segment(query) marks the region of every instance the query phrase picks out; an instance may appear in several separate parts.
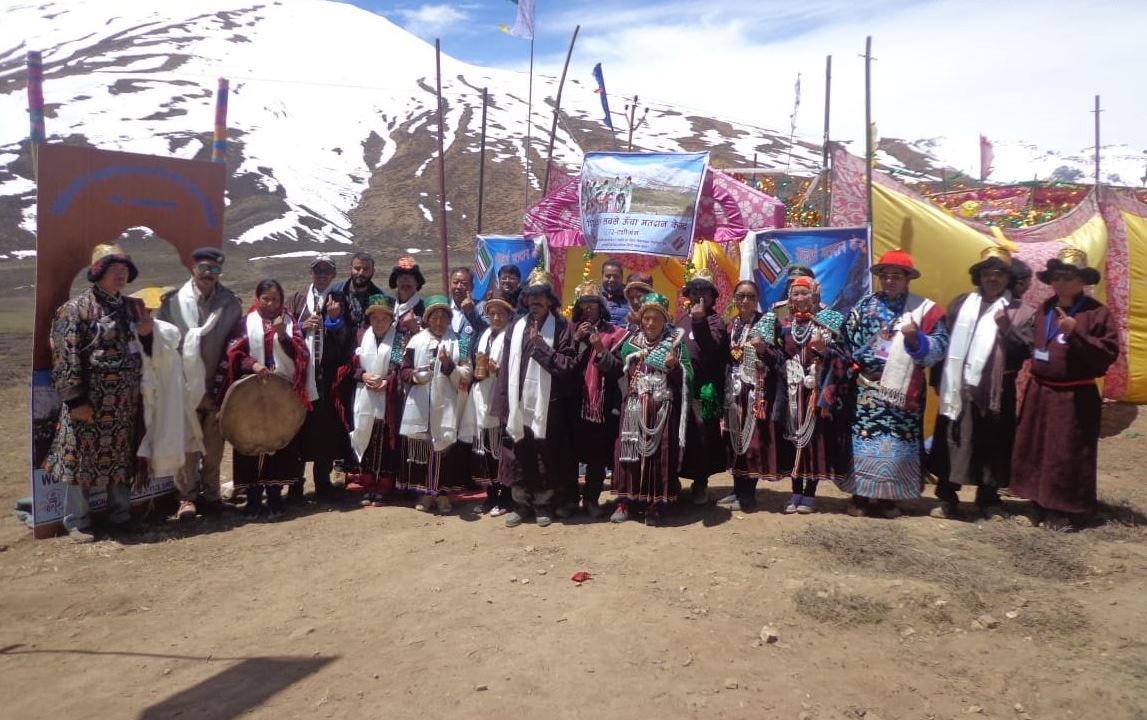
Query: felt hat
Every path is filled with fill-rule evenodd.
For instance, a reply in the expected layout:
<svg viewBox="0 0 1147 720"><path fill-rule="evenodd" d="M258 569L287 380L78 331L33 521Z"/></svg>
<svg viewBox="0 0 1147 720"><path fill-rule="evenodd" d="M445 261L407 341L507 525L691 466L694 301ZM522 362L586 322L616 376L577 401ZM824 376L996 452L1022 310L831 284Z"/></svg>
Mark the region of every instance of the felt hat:
<svg viewBox="0 0 1147 720"><path fill-rule="evenodd" d="M445 310L450 317L452 317L452 312L449 299L445 295L437 294L425 298L424 303L425 306L422 318L424 323L427 322L431 314L436 310Z"/></svg>
<svg viewBox="0 0 1147 720"><path fill-rule="evenodd" d="M980 255L980 260L969 268L972 283L978 287L980 283L980 275L983 270L989 269L1003 271L1009 275L1009 283L1014 283L1013 260L1007 249L996 245L991 245L983 249Z"/></svg>
<svg viewBox="0 0 1147 720"><path fill-rule="evenodd" d="M489 297L483 302L487 313L491 307L499 307L503 309L512 317L515 311L514 307L505 297L502 293L496 292Z"/></svg>
<svg viewBox="0 0 1147 720"><path fill-rule="evenodd" d="M921 274L915 267L911 254L900 249L893 249L883 254L880 258L878 262L872 265L870 270L873 275L877 274L886 269L898 269L904 271L910 280L919 278Z"/></svg>
<svg viewBox="0 0 1147 720"><path fill-rule="evenodd" d="M642 291L642 296L655 291L651 284L639 279L635 279L635 274L631 274L629 280L625 286L623 291L626 296L628 296L631 290L638 290Z"/></svg>
<svg viewBox="0 0 1147 720"><path fill-rule="evenodd" d="M128 279L129 283L134 281L138 275L138 270L131 258L118 244L100 244L94 248L91 257L91 263L87 275L88 282L96 283L106 274L107 268L116 263L120 263L126 265L129 272Z"/></svg>
<svg viewBox="0 0 1147 720"><path fill-rule="evenodd" d="M691 290L708 291L712 293L714 301L718 298L719 294L711 273L707 268L699 268L682 290L682 296L687 296Z"/></svg>
<svg viewBox="0 0 1147 720"><path fill-rule="evenodd" d="M405 274L409 274L415 278L418 291L425 285L425 279L420 270L418 265L412 256L407 255L400 258L392 270L389 277L388 284L391 289L397 288L397 280L400 275Z"/></svg>
<svg viewBox="0 0 1147 720"><path fill-rule="evenodd" d="M1067 271L1077 274L1082 280L1085 285L1095 285L1100 282L1101 276L1098 270L1088 266L1088 259L1085 251L1072 247L1066 247L1059 251L1057 257L1047 261L1045 270L1037 273L1037 277L1042 283L1050 284L1053 274L1062 271Z"/></svg>
<svg viewBox="0 0 1147 720"><path fill-rule="evenodd" d="M641 305L638 313L638 317L642 317L647 310L655 310L661 313L665 318L667 322L672 322L668 305L668 300L664 295L653 292L645 295L642 299Z"/></svg>
<svg viewBox="0 0 1147 720"><path fill-rule="evenodd" d="M365 313L368 317L373 313L378 312L384 313L394 317L395 313L396 301L393 297L381 293L377 294L373 294L368 297Z"/></svg>

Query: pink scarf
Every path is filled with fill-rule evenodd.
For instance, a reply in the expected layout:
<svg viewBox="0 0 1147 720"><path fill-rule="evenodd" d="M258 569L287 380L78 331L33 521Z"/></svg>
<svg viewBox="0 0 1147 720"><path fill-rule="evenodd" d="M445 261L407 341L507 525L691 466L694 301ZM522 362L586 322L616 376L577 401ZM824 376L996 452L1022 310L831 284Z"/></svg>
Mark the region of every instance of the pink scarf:
<svg viewBox="0 0 1147 720"><path fill-rule="evenodd" d="M600 356L597 350L591 348L591 354L584 375L584 387L581 417L585 420L599 425L604 422L605 383L597 366L597 362ZM607 352L611 352L623 341L627 334L625 330L615 326L608 322L603 322L598 333Z"/></svg>

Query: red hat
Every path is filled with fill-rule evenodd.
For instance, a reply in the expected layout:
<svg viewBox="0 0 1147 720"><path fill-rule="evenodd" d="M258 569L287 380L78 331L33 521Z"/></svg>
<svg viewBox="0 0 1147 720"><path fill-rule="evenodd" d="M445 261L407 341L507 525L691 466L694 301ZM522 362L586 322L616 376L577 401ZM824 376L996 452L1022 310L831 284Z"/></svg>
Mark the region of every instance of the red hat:
<svg viewBox="0 0 1147 720"><path fill-rule="evenodd" d="M916 269L911 255L907 252L897 248L884 253L880 258L878 262L872 265L871 270L872 274L877 274L886 268L896 268L905 271L909 279L916 279L920 277L920 272Z"/></svg>

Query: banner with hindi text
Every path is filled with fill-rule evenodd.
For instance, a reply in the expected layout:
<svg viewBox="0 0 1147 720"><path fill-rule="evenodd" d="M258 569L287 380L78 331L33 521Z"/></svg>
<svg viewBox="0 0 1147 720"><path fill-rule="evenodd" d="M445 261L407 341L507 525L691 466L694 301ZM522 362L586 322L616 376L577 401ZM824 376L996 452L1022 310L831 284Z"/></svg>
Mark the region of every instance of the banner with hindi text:
<svg viewBox="0 0 1147 720"><path fill-rule="evenodd" d="M760 289L762 311L766 310L778 301L786 299L788 270L791 265L802 265L812 269L821 288L821 302L831 308L847 313L869 289L868 232L866 227L842 228L796 228L763 230L750 233L748 240L755 249L756 264L753 270L753 277Z"/></svg>

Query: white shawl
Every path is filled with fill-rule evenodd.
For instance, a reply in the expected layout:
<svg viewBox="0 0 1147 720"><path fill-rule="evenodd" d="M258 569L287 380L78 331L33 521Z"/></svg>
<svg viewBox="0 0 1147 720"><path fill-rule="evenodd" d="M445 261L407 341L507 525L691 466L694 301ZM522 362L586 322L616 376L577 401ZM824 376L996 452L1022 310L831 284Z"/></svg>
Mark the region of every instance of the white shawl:
<svg viewBox="0 0 1147 720"><path fill-rule="evenodd" d="M183 337L182 355L184 380L185 403L194 412L206 393L206 370L201 353L201 339L204 334L210 333L219 320L221 309L217 309L200 325L197 295L193 279L189 279L178 291L176 297L179 310L187 330ZM190 430L198 445L202 443L202 429L196 412Z"/></svg>
<svg viewBox="0 0 1147 720"><path fill-rule="evenodd" d="M397 305L395 309L395 319L396 323L400 321L406 313L413 310L422 300L420 294L416 292L404 302L398 302L396 298ZM418 319L421 324L421 318L418 318Z"/></svg>
<svg viewBox="0 0 1147 720"><path fill-rule="evenodd" d="M951 336L943 372L940 390L940 413L955 421L962 411L962 387L978 387L983 369L995 345L997 336L996 313L1007 306L1010 301L1010 293L1006 292L981 314L982 295L978 291L969 294L961 306Z"/></svg>
<svg viewBox="0 0 1147 720"><path fill-rule="evenodd" d="M486 378L473 384L471 388L469 401L466 405L459 432L459 441L471 443L479 431L497 426L500 420L489 411L496 385L496 375L491 375ZM496 362L500 363L506 334L505 329L491 340L493 329L487 327L478 341L477 350Z"/></svg>
<svg viewBox="0 0 1147 720"><path fill-rule="evenodd" d="M907 299L904 312L898 320L880 382L880 390L882 395L902 407L906 401L909 388L915 368L915 364L905 347L904 337L899 328L911 319L923 334L923 318L936 303L926 298L910 294Z"/></svg>
<svg viewBox="0 0 1147 720"><path fill-rule="evenodd" d="M374 421L385 418L387 393L369 390L365 385L360 385L355 392L353 407L354 428L351 433L351 443L360 461L370 442ZM363 372L385 377L389 374L391 353L395 336L396 328L392 326L379 344L373 329L367 328L356 352Z"/></svg>
<svg viewBox="0 0 1147 720"><path fill-rule="evenodd" d="M409 341L406 351L413 351L413 363L415 368L430 366L432 373L430 382L423 384L412 384L408 392L403 412L400 434L411 439L431 440L434 451L443 451L457 441L459 425L468 393L459 389L459 385L470 378L470 368L461 364L463 359L459 353L459 343L453 331L448 329L441 338L435 338L428 329L420 331ZM438 352L440 347L446 347L456 366L449 376L442 375Z"/></svg>
<svg viewBox="0 0 1147 720"><path fill-rule="evenodd" d="M179 350L180 332L177 326L157 319L154 324L151 356L142 353L142 378L141 387L145 433L138 450L138 456L149 459L151 475L155 477L173 476L183 467L186 452L203 452L201 440L195 436L194 430L199 428L195 406L186 403L182 358Z"/></svg>
<svg viewBox="0 0 1147 720"><path fill-rule="evenodd" d="M246 327L249 343L250 356L260 363L264 363L266 358L263 319L257 311L253 311L248 314L246 321ZM282 377L293 383L295 371L295 363L286 353L281 342L275 341L273 345L272 352L274 360L273 373ZM293 334L293 322L289 314L283 313L288 340Z"/></svg>
<svg viewBox="0 0 1147 720"><path fill-rule="evenodd" d="M527 315L516 322L512 331L508 373L509 413L507 432L516 443L524 437L524 428L528 426L537 440L545 440L551 385L551 377L549 372L542 369L538 362L531 357L525 363L524 383L522 375L523 369L522 347L523 339L531 318ZM556 321L550 313L541 327L540 336L552 348L554 344Z"/></svg>

